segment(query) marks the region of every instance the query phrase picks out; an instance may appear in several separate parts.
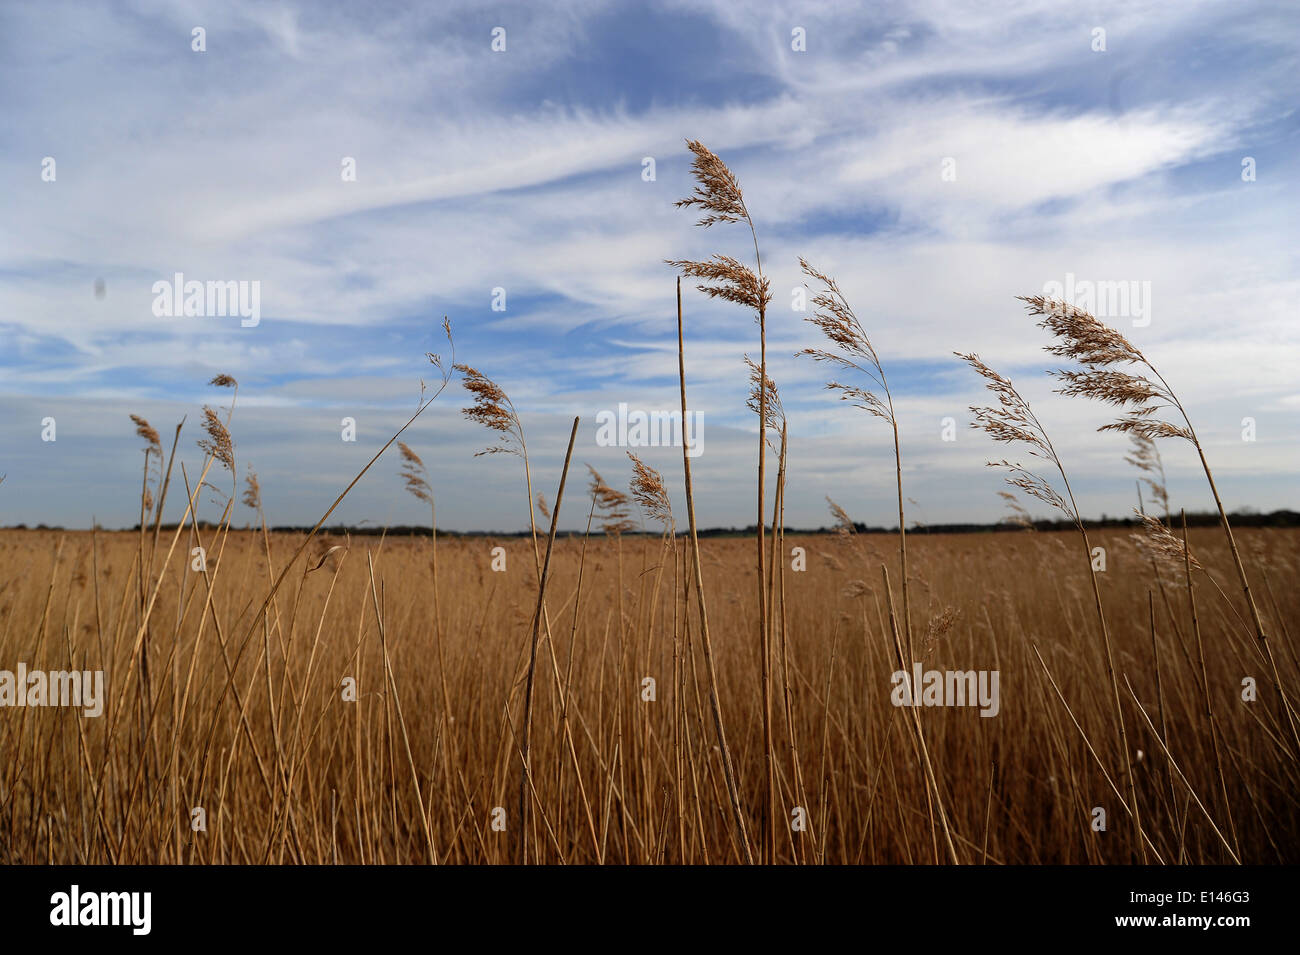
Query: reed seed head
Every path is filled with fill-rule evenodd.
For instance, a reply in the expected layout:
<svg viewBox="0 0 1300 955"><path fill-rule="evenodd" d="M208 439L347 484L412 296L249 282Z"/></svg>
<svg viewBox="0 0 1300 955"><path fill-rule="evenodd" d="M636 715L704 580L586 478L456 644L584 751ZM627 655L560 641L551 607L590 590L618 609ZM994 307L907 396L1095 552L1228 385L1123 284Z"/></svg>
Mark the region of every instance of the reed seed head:
<svg viewBox="0 0 1300 955"><path fill-rule="evenodd" d="M201 450L213 457L228 470L234 471L234 460L233 443L227 429L213 409L205 405L203 409L203 429L207 435L207 439L200 439L197 443Z"/></svg>
<svg viewBox="0 0 1300 955"><path fill-rule="evenodd" d="M522 447L522 428L506 393L493 381L473 367L463 364L455 364L453 368L462 374L462 384L473 397L473 404L461 411L466 417L503 436L503 444L486 448L478 452L475 456L498 453L519 454Z"/></svg>
<svg viewBox="0 0 1300 955"><path fill-rule="evenodd" d="M628 506L630 502L628 495L607 485L599 473L591 466L587 465L591 478L589 484L589 492L592 496L595 510L600 515L602 532L608 535L615 536L635 529L635 524L630 520Z"/></svg>
<svg viewBox="0 0 1300 955"><path fill-rule="evenodd" d="M676 208L699 208L706 213L697 223L700 227L708 227L717 222L751 222L744 204L742 191L736 177L723 160L701 143L694 140L687 140L687 146L694 155L691 169L696 185L692 195L675 203Z"/></svg>
<svg viewBox="0 0 1300 955"><path fill-rule="evenodd" d="M1125 457L1126 462L1135 467L1146 475L1141 479L1149 488L1155 501L1167 515L1169 511L1169 499L1162 459L1156 442L1148 436L1130 431L1132 446L1130 453Z"/></svg>
<svg viewBox="0 0 1300 955"><path fill-rule="evenodd" d="M1141 551L1159 562L1176 569L1183 569L1185 559L1193 569L1201 569L1201 563L1185 547L1183 540L1173 535L1160 520L1134 509L1134 513L1141 522L1141 530L1130 535Z"/></svg>
<svg viewBox="0 0 1300 955"><path fill-rule="evenodd" d="M668 529L672 524L671 505L667 491L659 472L645 464L633 453L629 451L628 455L632 462L634 473L630 487L633 497L645 513Z"/></svg>
<svg viewBox="0 0 1300 955"><path fill-rule="evenodd" d="M770 377L763 375L759 365L745 354L744 361L749 370L750 390L747 400L747 407L756 415L761 409L759 383L761 377L765 379L766 387L766 398L767 428L779 434L785 425L786 417L776 384Z"/></svg>
<svg viewBox="0 0 1300 955"><path fill-rule="evenodd" d="M711 259L704 261L680 260L667 260L667 264L680 269L683 275L704 280L697 288L712 298L721 298L750 308L762 315L772 298L769 280L765 277L760 278L750 269L734 258L716 253Z"/></svg>
<svg viewBox="0 0 1300 955"><path fill-rule="evenodd" d="M855 533L855 527L854 523L846 511L827 495L826 499L832 516L834 520L834 527L841 536L849 536Z"/></svg>
<svg viewBox="0 0 1300 955"><path fill-rule="evenodd" d="M432 503L432 489L427 479L427 471L421 458L404 442L398 441L399 452L403 462L400 473L404 481L407 491L425 503Z"/></svg>
<svg viewBox="0 0 1300 955"><path fill-rule="evenodd" d="M1058 370L1050 373L1065 384L1057 393L1096 399L1128 410L1125 416L1102 426L1097 430L1122 432L1150 439L1176 437L1195 442L1190 428L1152 417L1163 407L1182 407L1144 355L1118 331L1109 327L1085 310L1069 304L1039 296L1022 297L1030 314L1043 317L1037 326L1048 330L1057 341L1044 349L1049 353L1074 360L1083 366L1083 370ZM1119 364L1144 366L1152 376L1112 368Z"/></svg>
<svg viewBox="0 0 1300 955"><path fill-rule="evenodd" d="M1010 381L985 364L974 354L955 353L985 379L986 388L998 399L998 406L970 406L974 418L970 427L983 431L995 442L1024 445L1030 455L1051 461L1064 478L1064 469L1044 429L1027 402ZM1048 480L1017 463L1002 459L988 462L987 466L1001 468L1009 472L1006 483L1058 509L1077 524L1079 519L1073 508Z"/></svg>
<svg viewBox="0 0 1300 955"><path fill-rule="evenodd" d="M1036 530L1028 512L1019 502L1015 494L1005 491L998 491L999 496L1003 498L1010 513L1004 518L1002 522L1031 531Z"/></svg>
<svg viewBox="0 0 1300 955"><path fill-rule="evenodd" d="M250 465L247 469L245 490L242 499L243 504L253 510L261 510L260 485L256 473Z"/></svg>
<svg viewBox="0 0 1300 955"><path fill-rule="evenodd" d="M1146 359L1139 350L1120 333L1101 322L1085 310L1064 302L1037 296L1020 296L1030 314L1044 318L1037 326L1046 329L1057 339L1056 343L1045 348L1049 353L1071 359L1089 367L1098 368L1118 363L1146 363Z"/></svg>

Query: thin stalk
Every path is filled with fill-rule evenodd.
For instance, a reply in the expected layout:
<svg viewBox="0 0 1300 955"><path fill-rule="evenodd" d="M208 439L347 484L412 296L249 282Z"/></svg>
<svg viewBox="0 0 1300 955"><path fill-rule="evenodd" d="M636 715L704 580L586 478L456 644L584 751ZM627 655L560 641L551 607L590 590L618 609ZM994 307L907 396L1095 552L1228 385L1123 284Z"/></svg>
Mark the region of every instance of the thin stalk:
<svg viewBox="0 0 1300 955"><path fill-rule="evenodd" d="M518 846L521 861L527 862L526 843L526 794L532 782L529 754L533 694L538 642L540 635L546 585L562 500L574 444L580 419L574 418L560 482L553 511L550 530L539 580L537 605L533 616L529 666L526 685L521 750L521 776L519 802L519 821L521 834Z"/></svg>
<svg viewBox="0 0 1300 955"><path fill-rule="evenodd" d="M711 709L739 843L744 861L750 865L754 862L746 830L744 816L730 750L726 738L720 702L703 586L703 580L693 496L689 447L683 439L684 480L697 600L701 632L701 640L709 683ZM680 276L677 280L677 312L679 379L683 422L687 421L687 405L684 364L684 345Z"/></svg>

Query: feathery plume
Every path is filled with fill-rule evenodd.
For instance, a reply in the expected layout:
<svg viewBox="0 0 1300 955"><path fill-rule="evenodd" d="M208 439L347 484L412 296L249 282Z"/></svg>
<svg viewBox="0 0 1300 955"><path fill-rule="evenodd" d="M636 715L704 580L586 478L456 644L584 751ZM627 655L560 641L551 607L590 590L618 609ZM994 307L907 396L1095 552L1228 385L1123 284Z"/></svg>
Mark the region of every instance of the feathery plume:
<svg viewBox="0 0 1300 955"><path fill-rule="evenodd" d="M1064 480L1064 470L1044 429L1027 402L1010 381L985 364L974 354L954 353L985 379L986 387L998 400L998 406L970 406L975 419L970 427L986 432L996 442L1023 445L1029 454L1053 463ZM1002 468L1010 472L1005 480L1010 485L1060 510L1078 525L1079 518L1074 508L1047 479L1017 463L1003 460L986 462L988 466Z"/></svg>
<svg viewBox="0 0 1300 955"><path fill-rule="evenodd" d="M498 385L473 367L463 364L455 364L454 368L462 374L462 384L473 397L473 404L461 411L466 417L503 436L503 443L476 452L475 456L499 453L520 454L523 445L521 425L508 396Z"/></svg>
<svg viewBox="0 0 1300 955"><path fill-rule="evenodd" d="M205 405L203 409L203 428L208 437L197 442L200 449L214 458L228 470L234 471L234 458L233 445L229 432L216 413L210 406Z"/></svg>
<svg viewBox="0 0 1300 955"><path fill-rule="evenodd" d="M432 496L432 490L427 478L427 472L421 458L404 442L398 441L398 446L402 462L400 474L405 483L406 490L418 499L426 503L430 503Z"/></svg>
<svg viewBox="0 0 1300 955"><path fill-rule="evenodd" d="M834 520L834 527L841 536L848 536L855 533L855 527L854 523L845 510L827 495L826 499L832 516Z"/></svg>
<svg viewBox="0 0 1300 955"><path fill-rule="evenodd" d="M1005 491L998 491L999 496L1005 500L1007 509L1012 513L1003 518L1003 523L1021 527L1029 531L1035 530L1032 520L1028 512L1019 502L1015 494Z"/></svg>
<svg viewBox="0 0 1300 955"><path fill-rule="evenodd" d="M667 260L667 264L679 269L684 275L705 280L696 287L712 298L720 298L751 308L757 313L764 311L772 298L769 280L765 277L761 278L746 266L730 256L716 254L706 261L681 260Z"/></svg>
<svg viewBox="0 0 1300 955"><path fill-rule="evenodd" d="M636 525L630 520L628 507L630 500L628 495L609 486L595 469L587 465L590 474L589 491L594 500L596 509L601 518L601 530L607 535L616 536L634 529Z"/></svg>
<svg viewBox="0 0 1300 955"><path fill-rule="evenodd" d="M666 532L672 525L671 506L666 488L658 471L646 465L634 453L627 451L628 455L632 462L634 474L630 487L633 497L641 508L654 520L661 524Z"/></svg>
<svg viewBox="0 0 1300 955"><path fill-rule="evenodd" d="M1141 479L1149 488L1154 499L1168 518L1169 510L1169 499L1162 458L1155 441L1148 436L1134 432L1130 434L1132 445L1130 453L1125 456L1125 461L1147 475Z"/></svg>
<svg viewBox="0 0 1300 955"><path fill-rule="evenodd" d="M706 228L717 222L750 222L740 186L736 177L722 159L698 141L687 139L687 145L693 154L692 174L697 182L692 195L675 203L676 208L697 208L705 210L705 214L696 224Z"/></svg>
<svg viewBox="0 0 1300 955"><path fill-rule="evenodd" d="M1135 514L1141 522L1141 531L1134 532L1130 536L1142 552L1176 570L1183 569L1185 557L1192 568L1201 569L1201 563L1185 547L1184 542L1179 538L1174 536L1160 520L1134 509Z"/></svg>
<svg viewBox="0 0 1300 955"><path fill-rule="evenodd" d="M132 413L129 418L136 424L136 435L147 442L146 454L156 453L160 459L162 455L160 439L157 431L149 424L147 420Z"/></svg>
<svg viewBox="0 0 1300 955"><path fill-rule="evenodd" d="M925 652L927 656L933 653L937 647L938 642L950 632L961 615L960 611L948 605L941 613L931 618L927 626Z"/></svg>
<svg viewBox="0 0 1300 955"><path fill-rule="evenodd" d="M242 499L243 504L253 510L261 510L260 485L255 471L250 465L247 469L245 490Z"/></svg>
<svg viewBox="0 0 1300 955"><path fill-rule="evenodd" d="M799 262L804 273L821 283L821 289L813 296L814 314L805 319L821 331L834 350L807 348L796 353L846 369L854 370L865 376L886 395L883 401L873 390L830 380L825 387L840 394L840 398L893 424L894 417L883 370L877 354L859 320L833 278L816 269L801 256Z"/></svg>
<svg viewBox="0 0 1300 955"><path fill-rule="evenodd" d="M786 417L776 384L769 376L762 375L759 365L745 354L744 361L748 369L751 386L747 401L747 408L756 415L760 413L761 397L759 387L760 376L765 379L767 396L766 403L767 428L779 436L786 421Z"/></svg>
<svg viewBox="0 0 1300 955"><path fill-rule="evenodd" d="M1120 333L1101 322L1084 309L1042 296L1020 296L1030 315L1042 317L1037 325L1051 333L1056 342L1044 347L1051 354L1075 361L1084 367L1080 370L1059 369L1050 373L1064 384L1057 393L1100 400L1126 411L1124 416L1100 427L1098 431L1117 431L1150 439L1173 437L1195 442L1183 409L1170 389L1142 352ZM1154 416L1163 408L1176 408L1185 421L1182 426ZM1140 374L1114 367L1140 365L1150 374Z"/></svg>

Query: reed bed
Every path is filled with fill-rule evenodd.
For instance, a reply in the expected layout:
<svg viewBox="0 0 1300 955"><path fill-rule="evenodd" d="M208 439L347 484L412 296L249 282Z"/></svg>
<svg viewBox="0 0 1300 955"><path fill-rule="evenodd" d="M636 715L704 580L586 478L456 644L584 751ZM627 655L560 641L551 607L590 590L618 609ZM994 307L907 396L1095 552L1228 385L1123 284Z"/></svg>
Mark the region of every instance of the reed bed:
<svg viewBox="0 0 1300 955"><path fill-rule="evenodd" d="M211 600L180 553L172 557L153 617L148 725L136 725L134 534L9 531L0 536L0 654L46 668L104 668L110 689L102 718L50 707L6 711L0 734L6 758L0 813L4 863L503 863L516 861L518 757L512 750L537 584L528 539L439 539L442 646L435 646L431 538L320 538L292 570L268 626L239 658L233 642L267 588L266 546L259 532L231 532L218 549ZM533 708L528 859L545 863L734 863L742 861L711 716L698 627L684 594L684 539L559 537L547 587L558 682L545 644ZM910 543L919 658L927 668L998 668L1002 675L1000 715L982 719L972 708L927 708L924 732L959 863L1137 863L1142 846L1088 744L1101 748L1111 727L1112 689L1096 644L1094 598L1069 534L914 535ZM786 537L785 545L806 547L809 570L785 577L788 668L775 667L778 700L788 672L791 729L777 706L778 864L935 862L925 775L918 770L908 714L889 703L890 675L897 667L882 584L862 568L887 560L892 548L883 536ZM1291 862L1300 832L1287 743L1239 693L1242 675L1267 675L1252 662L1232 608L1198 593L1198 619L1225 773L1221 785L1202 695L1202 672L1190 609L1171 584L1155 597L1155 634L1150 633L1150 558L1125 532L1099 531L1092 539L1108 549L1108 572L1098 575L1128 715L1136 794L1153 863ZM700 545L721 706L747 821L755 832L766 789L760 663L754 642L752 540L708 539ZM1300 610L1300 594L1282 585L1300 566L1300 536L1287 530L1238 531L1247 566L1269 594L1263 616L1280 627ZM1223 536L1206 527L1190 532L1191 547L1212 577L1227 585L1235 574ZM292 554L304 535L269 534L271 554ZM804 801L809 825L800 833L785 822ZM506 547L508 571L491 571L491 547ZM1108 831L1091 830L1093 807L1108 809ZM192 831L193 807L206 809L207 832ZM341 698L347 676L357 680L356 703ZM223 635L238 692L228 691ZM492 829L494 808L505 809L505 831ZM655 700L643 700L645 677L656 679ZM800 788L790 764L795 748L803 768Z"/></svg>

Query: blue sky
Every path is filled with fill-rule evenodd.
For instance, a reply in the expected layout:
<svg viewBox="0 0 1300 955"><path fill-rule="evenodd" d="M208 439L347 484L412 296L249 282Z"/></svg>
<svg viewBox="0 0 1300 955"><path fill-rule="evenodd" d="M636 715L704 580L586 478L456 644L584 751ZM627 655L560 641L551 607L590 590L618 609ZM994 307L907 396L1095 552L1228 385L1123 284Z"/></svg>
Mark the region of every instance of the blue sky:
<svg viewBox="0 0 1300 955"><path fill-rule="evenodd" d="M982 464L1002 452L966 426L981 389L950 352L973 350L1016 381L1058 441L1085 515L1126 513L1135 495L1123 437L1095 433L1106 409L1052 395L1043 336L1014 299L1072 274L1082 280L1151 283L1150 324L1114 320L1158 365L1189 408L1230 507L1295 507L1300 429L1300 284L1297 200L1300 9L1289 3L799 3L668 2L649 6L592 1L561 4L57 3L0 5L0 176L0 474L0 523L127 526L136 519L140 458L128 413L142 414L167 438L184 414L183 461L196 472L199 409L230 397L204 384L219 372L241 382L233 429L239 466L258 470L269 522L310 524L415 406L444 313L452 319L457 357L498 380L522 412L538 488L552 497L570 420L584 419L574 456L622 485L631 471L622 449L595 446L595 414L618 406L670 410L677 403L673 276L663 259L753 254L739 226L700 229L671 203L690 192L688 137L722 154L743 184L773 288L768 355L792 428L787 520L798 527L826 524L826 495L869 524L893 521L891 441L885 428L824 392L824 369L793 354L819 341L792 303L800 254L837 278L871 335L897 393L910 515L928 522L998 519L1000 478ZM706 450L694 463L702 524L752 523L755 441L742 355L758 355L753 318L686 287L690 400L704 415ZM465 392L453 385L407 434L430 467L442 524L455 529L517 529L527 522L521 471L513 459L472 457L487 436L459 415ZM152 284L179 272L194 280L260 282L262 319L154 316ZM382 460L338 513L345 522L422 521L423 506L402 493L395 458ZM1191 448L1163 447L1175 506L1210 508ZM680 488L680 455L651 447L641 456ZM357 419L357 442L340 440L342 417ZM342 157L356 159L356 182L341 180ZM57 441L41 441L43 418L56 418ZM957 441L940 440L945 416L958 422ZM193 28L205 29L206 52L191 50ZM492 311L493 288L506 289L506 311ZM1256 441L1241 440L1245 417L1256 419ZM506 51L492 50L493 28L505 28ZM1256 180L1242 181L1243 158L1254 159Z"/></svg>

